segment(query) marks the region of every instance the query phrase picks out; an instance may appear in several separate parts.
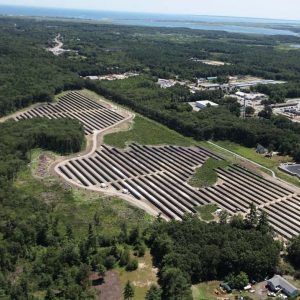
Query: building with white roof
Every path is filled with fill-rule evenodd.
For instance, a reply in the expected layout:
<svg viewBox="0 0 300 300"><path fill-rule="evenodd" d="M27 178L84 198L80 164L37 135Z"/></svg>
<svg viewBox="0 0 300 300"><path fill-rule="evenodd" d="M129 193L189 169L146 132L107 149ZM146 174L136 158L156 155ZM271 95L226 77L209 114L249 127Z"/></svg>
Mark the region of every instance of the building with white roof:
<svg viewBox="0 0 300 300"><path fill-rule="evenodd" d="M209 106L216 107L219 105L215 103L207 100L202 100L204 101L196 101L196 107L200 109L200 110L205 108Z"/></svg>

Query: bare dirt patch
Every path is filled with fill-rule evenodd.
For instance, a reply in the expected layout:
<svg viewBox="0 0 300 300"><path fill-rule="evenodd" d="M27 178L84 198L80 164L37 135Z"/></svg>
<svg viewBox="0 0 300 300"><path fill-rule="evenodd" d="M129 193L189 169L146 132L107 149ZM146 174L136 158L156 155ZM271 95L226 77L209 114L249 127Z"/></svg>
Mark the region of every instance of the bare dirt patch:
<svg viewBox="0 0 300 300"><path fill-rule="evenodd" d="M37 177L42 178L44 178L49 175L49 169L51 165L55 160L55 156L54 155L46 154L42 153L38 158L38 160L36 168L34 171L34 175Z"/></svg>
<svg viewBox="0 0 300 300"><path fill-rule="evenodd" d="M122 293L119 275L117 272L113 271L107 271L105 277L103 278L97 275L97 273L93 273L90 277L91 283L92 281L92 286L96 291L96 299L111 300L121 300L122 298Z"/></svg>

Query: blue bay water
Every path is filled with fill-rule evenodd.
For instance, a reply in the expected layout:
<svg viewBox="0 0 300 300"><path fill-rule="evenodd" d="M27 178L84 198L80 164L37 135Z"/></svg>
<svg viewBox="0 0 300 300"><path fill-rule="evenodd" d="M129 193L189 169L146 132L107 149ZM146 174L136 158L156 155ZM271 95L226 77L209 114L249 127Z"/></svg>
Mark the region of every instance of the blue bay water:
<svg viewBox="0 0 300 300"><path fill-rule="evenodd" d="M11 16L23 16L46 17L53 17L70 18L94 20L108 24L143 26L164 27L172 27L170 28L182 27L194 29L209 30L220 30L229 32L254 34L275 35L293 35L297 36L297 34L291 31L263 27L263 24L273 24L277 25L284 24L298 24L300 27L300 21L292 21L280 20L228 17L204 16L180 15L169 15L157 14L135 13L115 12L93 11L85 10L65 9L43 8L14 6L0 5L0 15Z"/></svg>

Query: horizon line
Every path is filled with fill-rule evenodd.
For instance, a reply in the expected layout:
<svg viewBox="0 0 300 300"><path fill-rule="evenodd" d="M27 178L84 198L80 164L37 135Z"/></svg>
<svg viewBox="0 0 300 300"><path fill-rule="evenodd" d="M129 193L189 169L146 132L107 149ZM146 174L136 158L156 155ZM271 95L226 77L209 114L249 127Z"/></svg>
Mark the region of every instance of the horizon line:
<svg viewBox="0 0 300 300"><path fill-rule="evenodd" d="M179 13L157 12L136 11L116 10L103 10L96 8L97 9L79 8L64 7L62 8L58 7L40 6L26 5L25 3L24 5L6 4L2 3L4 4L0 4L0 6L5 7L3 6L10 7L28 8L43 9L47 9L54 10L59 9L68 10L83 11L96 12L94 11L101 12L121 13L144 14L156 15L181 16L186 16L205 17L234 18L263 20L276 21L284 21L295 22L299 23L300 19L292 19L278 18L266 17L244 16L225 15L203 14L199 14ZM0 14L1 16L1 12L0 10Z"/></svg>

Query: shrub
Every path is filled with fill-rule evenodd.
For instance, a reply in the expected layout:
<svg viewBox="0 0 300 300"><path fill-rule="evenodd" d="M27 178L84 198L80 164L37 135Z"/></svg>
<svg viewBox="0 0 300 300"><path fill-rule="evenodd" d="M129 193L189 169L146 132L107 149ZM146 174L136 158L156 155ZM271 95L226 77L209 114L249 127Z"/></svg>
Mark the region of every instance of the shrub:
<svg viewBox="0 0 300 300"><path fill-rule="evenodd" d="M133 271L138 269L138 261L135 259L132 260L128 263L126 267L126 271Z"/></svg>

